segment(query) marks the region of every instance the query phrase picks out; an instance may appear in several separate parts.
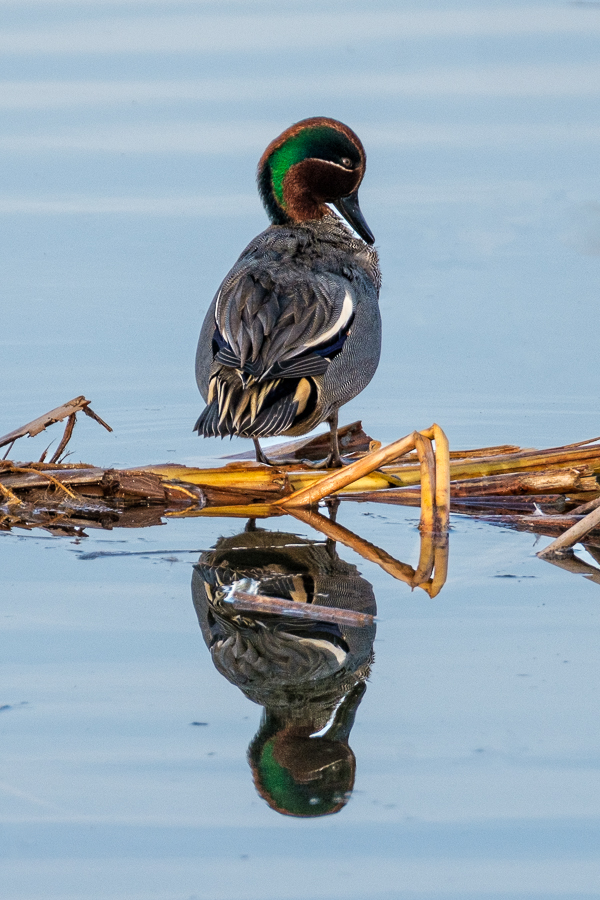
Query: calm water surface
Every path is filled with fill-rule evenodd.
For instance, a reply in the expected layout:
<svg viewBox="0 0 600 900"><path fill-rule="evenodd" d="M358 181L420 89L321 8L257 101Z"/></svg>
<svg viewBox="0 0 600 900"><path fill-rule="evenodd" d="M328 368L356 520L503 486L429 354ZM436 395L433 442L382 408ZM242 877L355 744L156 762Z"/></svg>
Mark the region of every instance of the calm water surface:
<svg viewBox="0 0 600 900"><path fill-rule="evenodd" d="M385 341L381 367L370 387L343 410L343 422L362 418L369 433L386 442L438 420L455 448L512 441L525 446L552 445L598 435L598 348L600 8L596 3L422 2L235 2L6 0L0 4L0 192L1 246L0 423L2 433L83 392L116 430L109 436L87 419L78 423L72 457L107 467L172 460L197 465L247 444L199 441L190 430L201 408L192 373L199 324L221 278L265 220L254 186L254 165L267 143L290 123L312 114L336 116L358 131L370 158L360 202L381 250ZM536 538L455 516L451 535L449 581L436 600L409 589L347 548L314 550L332 578L378 604L375 643L357 649L348 635L320 637L351 657L347 682L325 674L338 719L327 725L325 700L315 700L312 762L290 764L297 781L284 783L275 763L297 745L270 745L282 713L268 684L251 700L214 666L195 562L222 538L240 540L244 521L171 518L163 527L92 532L80 541L38 533L0 533L2 578L0 679L0 887L5 900L323 900L338 898L412 900L596 898L600 881L599 586L536 559ZM416 510L343 503L339 522L403 561L416 565L419 547ZM302 543L322 538L294 519L258 524ZM282 815L284 805L320 813L329 787L335 814L298 818ZM22 441L21 456L36 459L51 437ZM316 770L335 773L330 781L309 780Z"/></svg>

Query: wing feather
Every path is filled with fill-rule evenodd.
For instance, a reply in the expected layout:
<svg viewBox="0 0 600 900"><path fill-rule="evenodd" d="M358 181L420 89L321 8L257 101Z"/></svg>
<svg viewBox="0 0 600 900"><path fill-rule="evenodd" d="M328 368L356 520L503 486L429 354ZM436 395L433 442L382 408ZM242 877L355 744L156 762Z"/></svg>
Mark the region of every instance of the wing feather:
<svg viewBox="0 0 600 900"><path fill-rule="evenodd" d="M341 276L325 273L315 273L308 270L290 271L281 267L266 274L260 270L257 261L251 261L230 277L220 290L215 312L216 326L227 351L221 352L219 361L226 365L237 358L242 369L250 362L256 362L263 378L275 367L300 355L329 345L332 339L347 327L354 313L354 297L348 280Z"/></svg>

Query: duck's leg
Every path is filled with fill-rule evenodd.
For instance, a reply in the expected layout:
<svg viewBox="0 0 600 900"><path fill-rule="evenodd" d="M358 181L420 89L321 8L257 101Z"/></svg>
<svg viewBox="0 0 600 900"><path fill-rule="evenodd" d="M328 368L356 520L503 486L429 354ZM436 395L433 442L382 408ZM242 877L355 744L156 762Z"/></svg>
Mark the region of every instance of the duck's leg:
<svg viewBox="0 0 600 900"><path fill-rule="evenodd" d="M337 513L341 502L339 496L334 495L325 499L324 501L328 511L330 521L335 523L337 518Z"/></svg>
<svg viewBox="0 0 600 900"><path fill-rule="evenodd" d="M256 456L256 461L263 464L268 465L274 465L266 456L263 452L260 446L258 438L253 437L252 439L254 444Z"/></svg>
<svg viewBox="0 0 600 900"><path fill-rule="evenodd" d="M325 504L327 508L330 522L336 523L337 513L341 502L339 496L332 496L325 499ZM326 541L326 549L331 559L335 561L339 560L336 547L336 541L328 537Z"/></svg>
<svg viewBox="0 0 600 900"><path fill-rule="evenodd" d="M330 428L330 452L325 462L325 468L339 468L343 466L339 450L338 431L338 412L337 410L329 416L328 421Z"/></svg>

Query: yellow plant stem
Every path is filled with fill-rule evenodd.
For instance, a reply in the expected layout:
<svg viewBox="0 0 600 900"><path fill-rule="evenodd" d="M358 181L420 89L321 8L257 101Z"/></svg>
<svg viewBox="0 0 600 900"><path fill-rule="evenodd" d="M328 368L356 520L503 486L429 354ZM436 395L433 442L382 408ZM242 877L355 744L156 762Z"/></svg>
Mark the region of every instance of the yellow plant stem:
<svg viewBox="0 0 600 900"><path fill-rule="evenodd" d="M310 486L291 495L278 500L275 504L288 509L314 505L327 496L349 486L359 479L372 473L375 469L415 448L415 432L385 447L368 454L350 465L336 471Z"/></svg>
<svg viewBox="0 0 600 900"><path fill-rule="evenodd" d="M286 474L277 467L265 466L252 463L233 463L220 468L206 469L167 464L163 465L138 467L131 472L148 472L157 475L166 480L174 480L195 485L227 489L244 489L251 493L253 489L260 490L266 490L279 487L284 488L286 484Z"/></svg>
<svg viewBox="0 0 600 900"><path fill-rule="evenodd" d="M374 471L369 474L357 479L343 488L339 489L339 492L360 491L367 491L378 490L395 486L396 482L395 477L389 477L377 471ZM297 492L321 483L324 478L328 477L330 473L325 470L318 470L315 472L298 472L294 471L287 474L290 486Z"/></svg>
<svg viewBox="0 0 600 900"><path fill-rule="evenodd" d="M0 482L0 493L6 500L8 506L13 505L21 505L21 500L11 491L7 488Z"/></svg>
<svg viewBox="0 0 600 900"><path fill-rule="evenodd" d="M434 423L427 432L422 432L426 437L435 440L435 463L436 473L435 496L436 519L435 530L440 533L445 533L449 526L450 502L450 455L448 439L441 427Z"/></svg>
<svg viewBox="0 0 600 900"><path fill-rule="evenodd" d="M521 456L514 454L504 457L495 457L467 462L463 461L449 461L449 471L452 481L489 475L494 475L506 472L517 472L524 469L542 470L563 465L586 464L592 473L600 473L600 447L593 450L583 450L560 453L537 452L533 454L529 451ZM420 480L420 466L413 465L404 467L391 465L384 468L384 473L396 475L401 484L406 486L418 484Z"/></svg>
<svg viewBox="0 0 600 900"><path fill-rule="evenodd" d="M422 532L432 532L435 527L435 502L436 476L434 455L431 440L420 433L415 433L415 440L416 450L420 460L421 480L421 512L419 528Z"/></svg>
<svg viewBox="0 0 600 900"><path fill-rule="evenodd" d="M42 471L29 467L12 467L11 472L26 474L33 474L45 479L68 495L71 499L76 500L77 496L62 483L51 475L49 475L47 471Z"/></svg>

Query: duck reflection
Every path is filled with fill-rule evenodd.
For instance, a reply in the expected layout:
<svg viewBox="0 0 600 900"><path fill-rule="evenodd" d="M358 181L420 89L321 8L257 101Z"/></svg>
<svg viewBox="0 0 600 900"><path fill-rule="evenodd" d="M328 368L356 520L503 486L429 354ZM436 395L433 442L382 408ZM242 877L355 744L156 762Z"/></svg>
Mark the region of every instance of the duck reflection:
<svg viewBox="0 0 600 900"><path fill-rule="evenodd" d="M354 785L356 762L348 740L373 660L374 622L360 626L290 618L275 614L236 612L226 600L233 586L241 583L262 595L375 615L376 605L372 587L354 567L339 558L333 540L313 541L288 533L257 529L252 520L242 534L220 538L213 549L202 554L192 576L193 599L202 632L216 668L264 711L260 727L249 748L248 757L257 790L273 809L290 816L313 817L336 813L347 803Z"/></svg>

